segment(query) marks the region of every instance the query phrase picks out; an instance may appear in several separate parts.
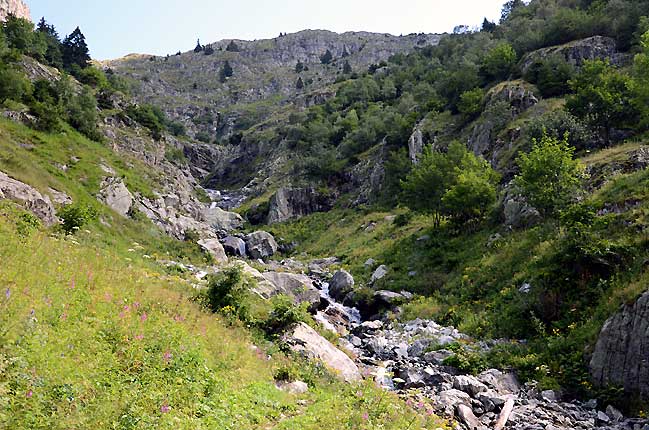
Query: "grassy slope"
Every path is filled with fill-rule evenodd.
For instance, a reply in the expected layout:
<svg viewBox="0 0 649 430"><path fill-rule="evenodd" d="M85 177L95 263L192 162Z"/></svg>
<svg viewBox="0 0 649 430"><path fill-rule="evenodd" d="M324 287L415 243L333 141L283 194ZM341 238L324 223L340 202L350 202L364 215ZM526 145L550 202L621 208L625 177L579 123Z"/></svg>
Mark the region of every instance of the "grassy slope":
<svg viewBox="0 0 649 430"><path fill-rule="evenodd" d="M39 133L3 120L0 125L0 169L45 191L48 185L68 193L76 200L95 205L110 227L95 221L72 237L26 228L19 208L8 202L0 204L0 428L205 429L274 429L366 428L370 429L437 428L441 423L423 408L416 412L391 395L368 384L344 385L319 367L297 363L267 343L254 350L251 336L243 327L233 326L205 311L192 300L194 293L187 280L166 274L148 255L200 261L202 257L190 246L167 239L147 222L121 219L96 202L93 195L103 174L98 167L100 161L119 169L133 188L145 192L156 187L150 171L131 160L123 162L102 145L89 141L72 132L56 136ZM277 370L289 368L310 385L310 393L297 397L275 389L273 376ZM65 173L53 163L68 163L72 155L81 160Z"/></svg>

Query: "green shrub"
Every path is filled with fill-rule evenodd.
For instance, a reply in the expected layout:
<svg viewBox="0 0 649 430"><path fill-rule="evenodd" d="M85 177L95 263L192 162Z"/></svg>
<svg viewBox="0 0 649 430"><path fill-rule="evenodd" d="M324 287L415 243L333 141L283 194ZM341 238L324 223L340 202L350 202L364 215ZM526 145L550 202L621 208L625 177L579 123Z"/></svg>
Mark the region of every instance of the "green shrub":
<svg viewBox="0 0 649 430"><path fill-rule="evenodd" d="M292 325L301 322L306 322L311 319L307 309L309 303L295 304L292 298L284 295L280 295L272 298L271 302L272 310L264 325L264 330L270 334L276 334L280 333Z"/></svg>
<svg viewBox="0 0 649 430"><path fill-rule="evenodd" d="M39 218L28 212L26 212L17 217L16 224L17 231L20 236L25 237L29 236L33 232L38 229L41 225Z"/></svg>
<svg viewBox="0 0 649 430"><path fill-rule="evenodd" d="M226 316L235 317L242 321L247 321L250 315L249 304L247 298L249 294L249 287L248 283L244 278L243 270L238 266L229 268L226 270L208 278L208 285L205 298L207 306L214 312L220 312Z"/></svg>
<svg viewBox="0 0 649 430"><path fill-rule="evenodd" d="M478 352L469 350L469 349L458 344L446 346L446 348L454 352L454 354L443 361L443 365L454 367L464 372L472 374L477 374L487 369L488 365L484 356Z"/></svg>
<svg viewBox="0 0 649 430"><path fill-rule="evenodd" d="M86 204L76 204L72 205L66 206L59 210L58 215L62 220L62 227L66 234L73 234L89 222L97 218L98 214L94 207Z"/></svg>

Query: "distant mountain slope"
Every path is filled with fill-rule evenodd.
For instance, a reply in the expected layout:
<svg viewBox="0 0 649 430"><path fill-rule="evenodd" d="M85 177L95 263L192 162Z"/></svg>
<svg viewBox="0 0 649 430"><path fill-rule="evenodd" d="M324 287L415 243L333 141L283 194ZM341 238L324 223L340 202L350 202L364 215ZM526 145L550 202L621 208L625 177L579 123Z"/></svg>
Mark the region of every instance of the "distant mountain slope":
<svg viewBox="0 0 649 430"><path fill-rule="evenodd" d="M297 101L307 105L317 101L319 92L338 79L355 72L365 72L369 66L386 60L395 53L407 53L418 47L438 44L441 36L430 34L414 34L403 36L362 32L352 32L341 34L320 30L306 30L299 33L284 35L274 39L252 41L224 40L205 46L206 50L165 57L133 55L104 63L117 72L134 80L136 96L142 101L156 104L163 108L169 116L184 121L190 132L208 131L195 122L209 121L219 136L228 136L234 128L248 128L243 124L236 124L243 111L254 110L257 118L251 119L249 114L245 120L247 124L262 120L287 101ZM232 69L232 76L223 84L219 76L227 60ZM328 51L332 54L330 64L323 64L321 59ZM305 65L304 71L298 74L295 67L299 62ZM351 69L344 73L346 61ZM297 83L300 78L304 87Z"/></svg>

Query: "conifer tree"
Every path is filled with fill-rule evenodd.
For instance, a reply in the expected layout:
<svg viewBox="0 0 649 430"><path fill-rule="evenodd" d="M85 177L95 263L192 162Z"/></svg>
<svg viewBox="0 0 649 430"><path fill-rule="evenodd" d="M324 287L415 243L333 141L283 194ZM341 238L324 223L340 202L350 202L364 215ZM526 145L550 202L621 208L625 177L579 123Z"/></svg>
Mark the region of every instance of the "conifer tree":
<svg viewBox="0 0 649 430"><path fill-rule="evenodd" d="M69 70L75 65L82 69L88 68L90 60L89 50L85 38L78 26L72 33L65 38L62 44L62 52L63 64L67 71Z"/></svg>

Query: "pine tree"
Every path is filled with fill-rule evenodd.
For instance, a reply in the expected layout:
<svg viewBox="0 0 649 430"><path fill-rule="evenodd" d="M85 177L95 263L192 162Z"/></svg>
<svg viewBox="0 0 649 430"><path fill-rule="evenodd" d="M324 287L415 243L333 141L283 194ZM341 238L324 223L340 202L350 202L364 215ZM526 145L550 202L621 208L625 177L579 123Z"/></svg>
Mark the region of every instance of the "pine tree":
<svg viewBox="0 0 649 430"><path fill-rule="evenodd" d="M345 63L343 69L343 73L346 74L350 74L354 71L353 70L349 62L350 61L345 61Z"/></svg>
<svg viewBox="0 0 649 430"><path fill-rule="evenodd" d="M228 45L226 49L226 51L231 52L240 52L240 48L239 47L235 42L233 39Z"/></svg>
<svg viewBox="0 0 649 430"><path fill-rule="evenodd" d="M89 51L85 38L78 26L71 34L66 37L62 44L62 50L63 64L66 70L70 70L75 64L82 69L89 67L90 58Z"/></svg>
<svg viewBox="0 0 649 430"><path fill-rule="evenodd" d="M299 77L296 83L296 87L298 90L302 90L304 87L304 83L301 77Z"/></svg>
<svg viewBox="0 0 649 430"><path fill-rule="evenodd" d="M233 70L229 62L230 61L225 61L225 62L220 72L220 82L224 84L227 80L227 79L233 76Z"/></svg>
<svg viewBox="0 0 649 430"><path fill-rule="evenodd" d="M333 55L329 49L327 49L327 51L320 57L321 63L327 65L331 63L333 59Z"/></svg>
<svg viewBox="0 0 649 430"><path fill-rule="evenodd" d="M200 43L200 38L199 40L198 38L196 47L194 48L194 52L197 53L201 52L203 51L203 47Z"/></svg>
<svg viewBox="0 0 649 430"><path fill-rule="evenodd" d="M486 32L493 33L497 27L497 25L486 18L484 18L482 26L482 31Z"/></svg>
<svg viewBox="0 0 649 430"><path fill-rule="evenodd" d="M300 73L302 73L305 69L305 68L304 64L300 61L298 61L295 67L295 72L299 74Z"/></svg>
<svg viewBox="0 0 649 430"><path fill-rule="evenodd" d="M214 49L211 44L210 45L206 45L204 48L204 54L207 55L211 55L215 53Z"/></svg>

